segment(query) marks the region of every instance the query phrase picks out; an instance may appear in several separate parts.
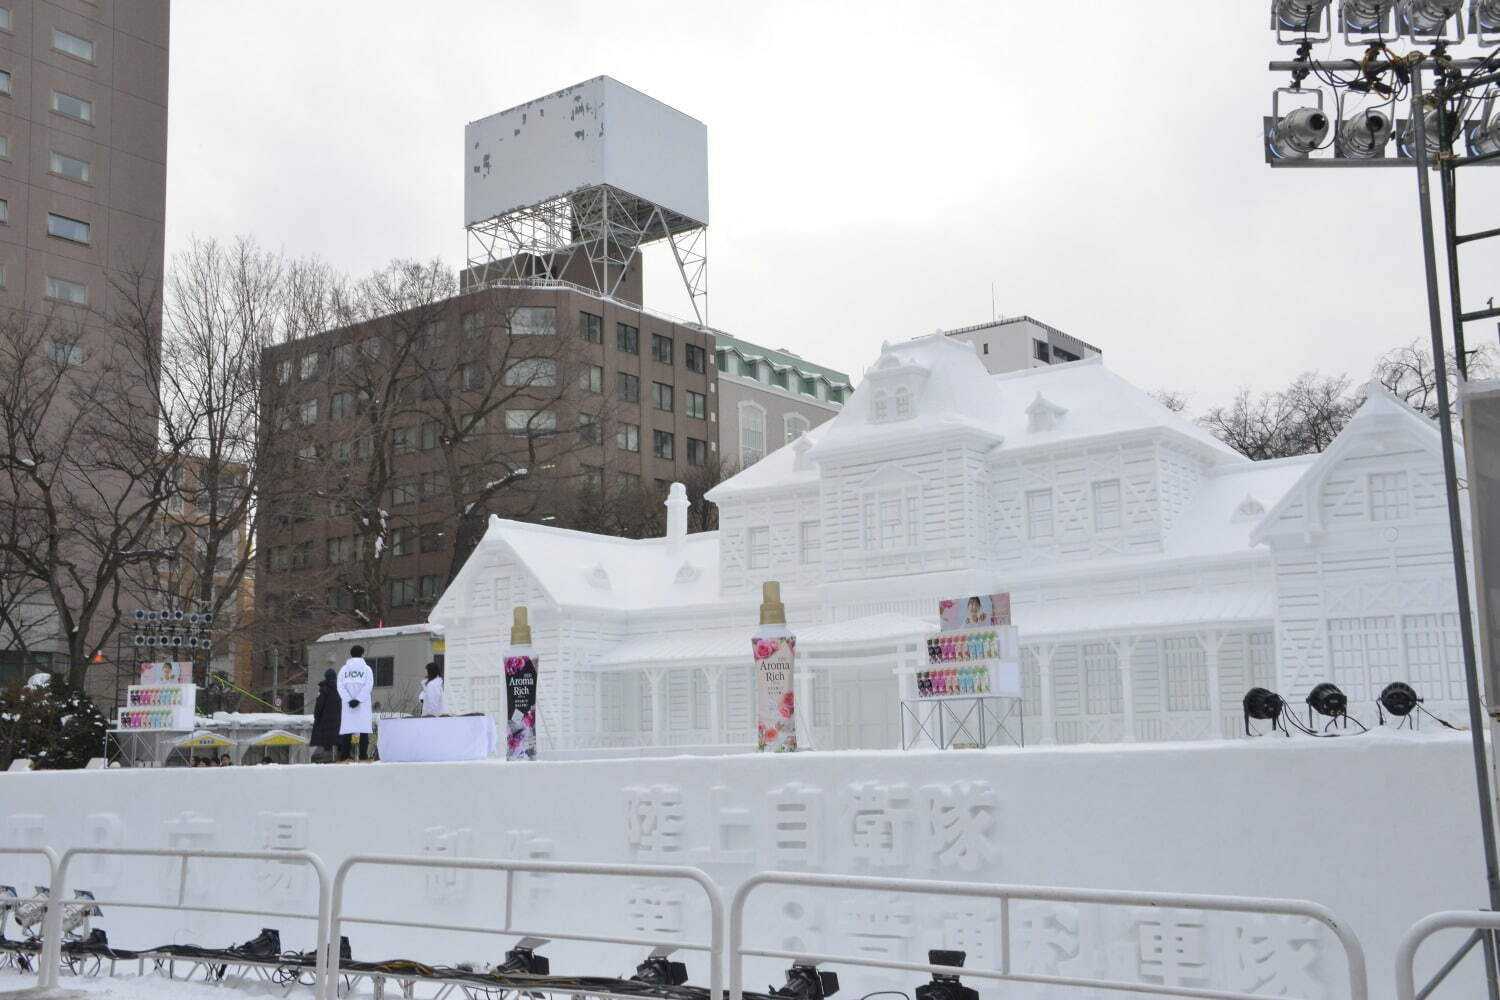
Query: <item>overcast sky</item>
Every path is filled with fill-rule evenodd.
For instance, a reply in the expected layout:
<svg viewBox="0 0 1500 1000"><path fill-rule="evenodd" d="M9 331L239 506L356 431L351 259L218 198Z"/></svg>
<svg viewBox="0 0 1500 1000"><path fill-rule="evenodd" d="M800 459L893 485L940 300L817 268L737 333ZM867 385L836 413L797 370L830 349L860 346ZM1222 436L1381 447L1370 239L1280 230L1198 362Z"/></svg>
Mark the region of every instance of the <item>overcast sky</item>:
<svg viewBox="0 0 1500 1000"><path fill-rule="evenodd" d="M1103 348L1109 366L1141 385L1185 390L1196 410L1232 394L1236 386L1275 387L1306 368L1365 376L1377 354L1427 332L1414 178L1410 170L1272 171L1263 164L1258 131L1276 85L1265 61L1290 56L1271 42L1264 0L890 2L605 2L478 0L174 0L167 228L169 254L192 236L249 236L294 255L315 254L356 276L399 256L464 261L462 129L467 122L604 73L704 121L709 132L711 326L857 374L875 359L881 342L984 321L998 314L1028 314ZM1465 188L1467 229L1500 227L1500 173L1476 171ZM674 266L654 259L645 304L671 314L691 315ZM1466 292L1475 303L1500 292L1500 258L1475 247Z"/></svg>

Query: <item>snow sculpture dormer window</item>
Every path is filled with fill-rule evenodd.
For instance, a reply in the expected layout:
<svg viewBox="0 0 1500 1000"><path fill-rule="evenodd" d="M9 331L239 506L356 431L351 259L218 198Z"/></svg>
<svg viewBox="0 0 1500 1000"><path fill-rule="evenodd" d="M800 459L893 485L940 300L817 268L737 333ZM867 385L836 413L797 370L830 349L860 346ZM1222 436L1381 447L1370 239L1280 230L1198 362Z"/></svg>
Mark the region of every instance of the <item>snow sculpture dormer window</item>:
<svg viewBox="0 0 1500 1000"><path fill-rule="evenodd" d="M1255 520L1265 515L1266 509L1264 503L1252 495L1247 494L1237 506L1231 519L1233 523L1240 523Z"/></svg>
<svg viewBox="0 0 1500 1000"><path fill-rule="evenodd" d="M589 585L595 588L607 590L611 588L611 580L608 572L601 562L597 564L585 573L585 578Z"/></svg>
<svg viewBox="0 0 1500 1000"><path fill-rule="evenodd" d="M1033 402L1027 407L1028 423L1028 432L1043 432L1055 430L1062 417L1066 415L1067 409L1048 400L1038 391Z"/></svg>
<svg viewBox="0 0 1500 1000"><path fill-rule="evenodd" d="M921 384L930 374L929 368L904 361L901 357L889 351L889 345L885 345L886 352L867 374L871 395L869 416L872 423L879 423L908 420L916 416L918 392Z"/></svg>

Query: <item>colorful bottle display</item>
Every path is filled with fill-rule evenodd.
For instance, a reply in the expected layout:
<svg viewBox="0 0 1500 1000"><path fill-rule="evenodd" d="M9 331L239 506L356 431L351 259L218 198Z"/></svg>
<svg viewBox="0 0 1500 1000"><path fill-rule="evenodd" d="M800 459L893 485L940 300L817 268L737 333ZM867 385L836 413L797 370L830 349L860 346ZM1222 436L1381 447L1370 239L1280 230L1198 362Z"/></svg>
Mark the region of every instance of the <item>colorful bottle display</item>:
<svg viewBox="0 0 1500 1000"><path fill-rule="evenodd" d="M130 686L127 690L125 706L117 711L116 728L123 730L160 730L187 731L193 728L196 705L196 686L189 684L146 684Z"/></svg>
<svg viewBox="0 0 1500 1000"><path fill-rule="evenodd" d="M992 629L938 634L927 639L927 647L929 668L916 672L917 692L919 698L954 697L992 694L992 676L989 662L1004 655L1002 636Z"/></svg>

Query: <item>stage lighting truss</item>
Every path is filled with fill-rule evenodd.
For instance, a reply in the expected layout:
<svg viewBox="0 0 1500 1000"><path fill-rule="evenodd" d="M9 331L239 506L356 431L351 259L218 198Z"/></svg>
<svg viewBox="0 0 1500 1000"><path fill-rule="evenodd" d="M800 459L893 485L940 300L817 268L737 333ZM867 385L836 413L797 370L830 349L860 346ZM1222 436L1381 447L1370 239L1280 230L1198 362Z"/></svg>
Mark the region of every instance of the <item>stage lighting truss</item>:
<svg viewBox="0 0 1500 1000"><path fill-rule="evenodd" d="M1296 87L1285 87L1274 90L1271 116L1264 119L1265 155L1268 163L1303 159L1326 143L1331 124L1324 108L1324 96L1322 90ZM1299 101L1310 99L1315 103L1302 105L1282 112L1283 95Z"/></svg>
<svg viewBox="0 0 1500 1000"><path fill-rule="evenodd" d="M1414 44L1461 44L1466 36L1463 16L1464 0L1399 0L1397 7L1398 26L1403 34Z"/></svg>
<svg viewBox="0 0 1500 1000"><path fill-rule="evenodd" d="M155 610L137 609L134 614L131 642L138 652L153 653L179 654L185 651L191 655L201 654L208 655L214 644L213 631L214 615L210 612L185 612L181 610Z"/></svg>
<svg viewBox="0 0 1500 1000"><path fill-rule="evenodd" d="M1354 45L1388 44L1398 40L1400 34L1396 29L1395 0L1342 0L1339 7L1338 22L1345 44Z"/></svg>
<svg viewBox="0 0 1500 1000"><path fill-rule="evenodd" d="M1385 157L1387 147L1394 132L1391 117L1382 110L1371 108L1356 110L1347 114L1343 121L1339 123L1335 149L1336 157L1344 159L1377 159Z"/></svg>

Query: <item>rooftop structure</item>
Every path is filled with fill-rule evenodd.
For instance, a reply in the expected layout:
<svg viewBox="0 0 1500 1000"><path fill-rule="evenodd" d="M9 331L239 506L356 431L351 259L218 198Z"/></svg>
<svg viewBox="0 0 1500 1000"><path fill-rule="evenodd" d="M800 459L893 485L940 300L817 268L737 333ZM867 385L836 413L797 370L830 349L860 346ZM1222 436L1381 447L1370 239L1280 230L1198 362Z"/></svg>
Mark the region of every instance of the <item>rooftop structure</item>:
<svg viewBox="0 0 1500 1000"><path fill-rule="evenodd" d="M1102 349L1026 315L1000 318L989 322L942 332L946 336L973 344L987 370L992 374L1054 364L1066 363L1102 355Z"/></svg>

